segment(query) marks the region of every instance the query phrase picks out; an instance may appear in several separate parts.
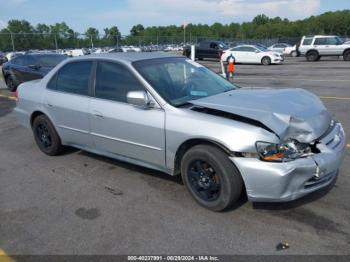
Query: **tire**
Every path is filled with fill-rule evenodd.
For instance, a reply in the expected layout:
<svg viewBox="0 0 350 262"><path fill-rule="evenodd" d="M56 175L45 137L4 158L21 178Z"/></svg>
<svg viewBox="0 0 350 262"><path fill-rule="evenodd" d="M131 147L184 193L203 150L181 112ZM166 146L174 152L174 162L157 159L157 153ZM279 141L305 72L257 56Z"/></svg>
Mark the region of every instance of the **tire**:
<svg viewBox="0 0 350 262"><path fill-rule="evenodd" d="M14 80L13 80L12 76L7 76L6 79L6 84L9 91L14 92L16 91L17 87Z"/></svg>
<svg viewBox="0 0 350 262"><path fill-rule="evenodd" d="M306 56L308 62L315 62L319 60L319 55L317 51L311 51L307 53Z"/></svg>
<svg viewBox="0 0 350 262"><path fill-rule="evenodd" d="M50 156L53 156L58 155L63 152L63 147L61 143L61 140L54 127L50 120L44 115L39 115L34 119L32 127L33 133L36 143L41 151L46 154Z"/></svg>
<svg viewBox="0 0 350 262"><path fill-rule="evenodd" d="M202 206L213 211L221 211L228 208L240 198L243 187L243 181L238 170L223 151L214 146L208 145L197 145L186 152L181 161L181 173L182 179L187 189L195 200Z"/></svg>
<svg viewBox="0 0 350 262"><path fill-rule="evenodd" d="M271 65L271 58L267 56L266 56L264 57L263 57L261 61L262 65Z"/></svg>
<svg viewBox="0 0 350 262"><path fill-rule="evenodd" d="M344 61L350 61L350 50L348 50L344 52L343 57Z"/></svg>
<svg viewBox="0 0 350 262"><path fill-rule="evenodd" d="M292 51L291 53L291 57L297 57L298 55L297 51Z"/></svg>

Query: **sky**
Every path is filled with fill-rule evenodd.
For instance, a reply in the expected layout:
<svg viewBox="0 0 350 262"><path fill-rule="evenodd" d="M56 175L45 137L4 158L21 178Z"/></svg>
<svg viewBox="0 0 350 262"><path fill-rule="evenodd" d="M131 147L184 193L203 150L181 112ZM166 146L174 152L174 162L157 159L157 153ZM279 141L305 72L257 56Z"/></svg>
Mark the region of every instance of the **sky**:
<svg viewBox="0 0 350 262"><path fill-rule="evenodd" d="M96 1L92 0L62 0L58 1L40 0L0 0L0 28L6 27L7 21L14 19L24 19L35 25L39 23L53 24L64 21L74 30L81 33L85 32L87 28L91 26L97 28L102 33L104 28L116 25L123 34L128 34L132 26L139 23L148 26L171 25L171 24L180 25L184 22L198 24L212 24L216 22L225 23L250 21L257 15L263 13L271 17L278 16L292 20L300 19L330 11L350 9L350 0L100 0Z"/></svg>

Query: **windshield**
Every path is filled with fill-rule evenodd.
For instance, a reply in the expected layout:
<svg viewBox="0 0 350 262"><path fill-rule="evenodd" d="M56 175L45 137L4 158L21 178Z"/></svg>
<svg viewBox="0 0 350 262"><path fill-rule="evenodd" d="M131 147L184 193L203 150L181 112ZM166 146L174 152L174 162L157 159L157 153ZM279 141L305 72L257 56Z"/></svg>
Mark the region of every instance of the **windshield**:
<svg viewBox="0 0 350 262"><path fill-rule="evenodd" d="M39 55L41 56L37 56L38 63L42 66L45 67L54 67L62 61L66 59L67 57L63 55Z"/></svg>
<svg viewBox="0 0 350 262"><path fill-rule="evenodd" d="M194 62L191 60L179 57L180 58L164 58L138 61L133 63L133 64L136 69L145 79L166 101L175 106L180 106L186 104L188 101L210 96L235 89L237 88L225 79L199 64Z"/></svg>

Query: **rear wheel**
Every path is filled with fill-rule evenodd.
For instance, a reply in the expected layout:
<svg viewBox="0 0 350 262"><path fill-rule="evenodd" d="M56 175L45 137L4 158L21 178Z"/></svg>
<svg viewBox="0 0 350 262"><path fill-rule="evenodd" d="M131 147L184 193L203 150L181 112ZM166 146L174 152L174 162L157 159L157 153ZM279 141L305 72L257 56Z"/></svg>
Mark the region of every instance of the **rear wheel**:
<svg viewBox="0 0 350 262"><path fill-rule="evenodd" d="M210 145L198 145L187 151L182 160L181 165L181 173L183 181L188 190L192 196L198 203L204 207L214 211L221 211L229 207L240 198L243 187L243 182L240 173L222 150Z"/></svg>
<svg viewBox="0 0 350 262"><path fill-rule="evenodd" d="M308 52L306 56L307 60L307 61L312 62L318 61L320 58L318 52L314 51L309 51L311 52Z"/></svg>
<svg viewBox="0 0 350 262"><path fill-rule="evenodd" d="M13 76L10 76L6 77L6 84L8 88L9 91L14 92L16 91L17 87L12 77Z"/></svg>
<svg viewBox="0 0 350 262"><path fill-rule="evenodd" d="M34 119L33 123L33 127L32 127L35 140L38 146L42 152L48 155L53 156L60 154L63 150L63 146L62 146L60 138L50 120L44 115L39 115Z"/></svg>
<svg viewBox="0 0 350 262"><path fill-rule="evenodd" d="M350 61L350 50L348 50L344 52L343 57L344 61Z"/></svg>
<svg viewBox="0 0 350 262"><path fill-rule="evenodd" d="M264 65L270 65L271 63L271 58L267 56L265 56L264 58L263 56L261 63Z"/></svg>

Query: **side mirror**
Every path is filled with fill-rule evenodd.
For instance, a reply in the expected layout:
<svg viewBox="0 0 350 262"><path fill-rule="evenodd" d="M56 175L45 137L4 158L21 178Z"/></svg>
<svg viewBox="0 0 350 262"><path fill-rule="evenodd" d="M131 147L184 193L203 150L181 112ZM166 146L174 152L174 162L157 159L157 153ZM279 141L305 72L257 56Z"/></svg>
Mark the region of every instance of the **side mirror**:
<svg viewBox="0 0 350 262"><path fill-rule="evenodd" d="M255 53L260 53L260 51L259 50L255 50Z"/></svg>
<svg viewBox="0 0 350 262"><path fill-rule="evenodd" d="M140 107L147 109L145 108L150 108L154 107L154 102L151 100L150 99L148 95L145 91L131 91L127 93L127 103Z"/></svg>
<svg viewBox="0 0 350 262"><path fill-rule="evenodd" d="M28 67L34 70L39 70L41 66L39 65L29 65Z"/></svg>

